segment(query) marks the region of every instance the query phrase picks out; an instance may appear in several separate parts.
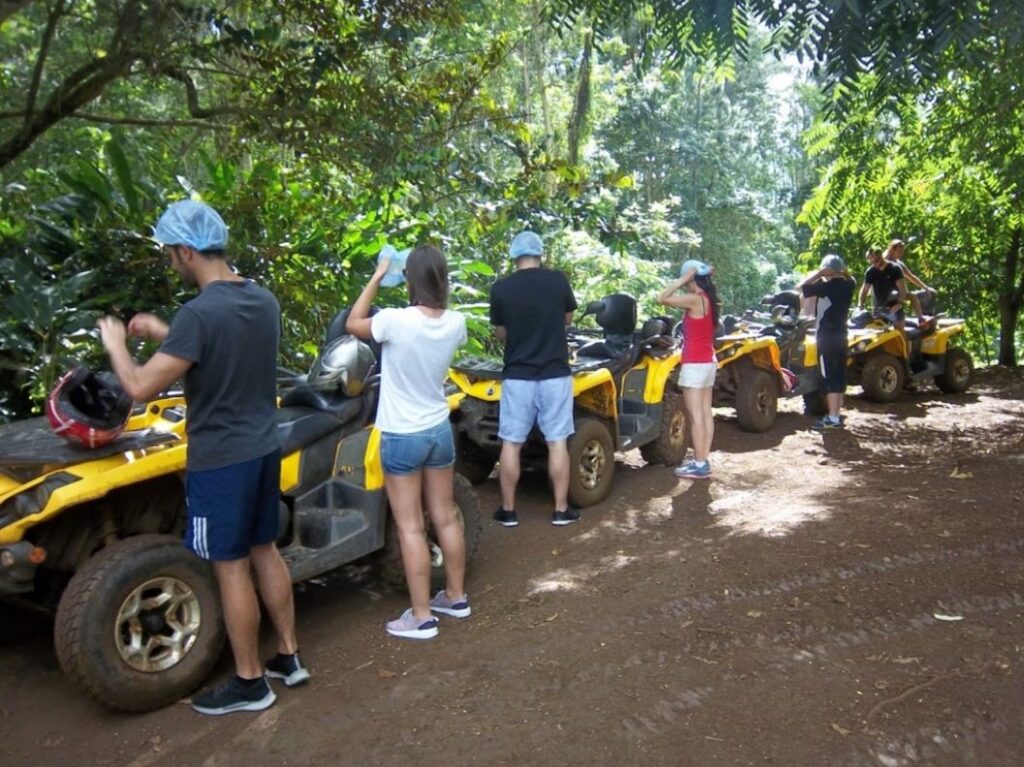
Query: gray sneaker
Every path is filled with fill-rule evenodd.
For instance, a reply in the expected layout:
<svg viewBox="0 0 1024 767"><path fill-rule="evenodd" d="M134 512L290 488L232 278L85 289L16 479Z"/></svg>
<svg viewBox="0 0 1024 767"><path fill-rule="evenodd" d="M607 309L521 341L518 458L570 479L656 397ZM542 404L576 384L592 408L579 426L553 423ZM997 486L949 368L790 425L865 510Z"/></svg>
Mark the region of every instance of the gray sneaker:
<svg viewBox="0 0 1024 767"><path fill-rule="evenodd" d="M397 620L389 621L386 625L386 630L389 635L403 638L420 639L429 639L438 636L438 620L435 616L425 619L419 619L415 617L410 607Z"/></svg>
<svg viewBox="0 0 1024 767"><path fill-rule="evenodd" d="M457 618L465 618L471 616L471 608L468 601L468 597L464 593L460 599L452 600L448 598L445 590L441 589L437 593L430 601L430 607L431 611Z"/></svg>

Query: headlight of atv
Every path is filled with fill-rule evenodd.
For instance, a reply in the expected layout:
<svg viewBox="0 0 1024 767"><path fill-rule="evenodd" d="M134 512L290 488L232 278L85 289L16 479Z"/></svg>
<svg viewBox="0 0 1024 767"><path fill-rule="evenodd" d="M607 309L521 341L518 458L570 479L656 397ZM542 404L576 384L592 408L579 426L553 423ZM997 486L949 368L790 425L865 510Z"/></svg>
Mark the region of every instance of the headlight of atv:
<svg viewBox="0 0 1024 767"><path fill-rule="evenodd" d="M863 353L867 348L870 343L866 340L862 340L855 345L853 349L854 353Z"/></svg>
<svg viewBox="0 0 1024 767"><path fill-rule="evenodd" d="M78 481L79 477L67 472L58 472L48 477L40 483L4 501L0 506L0 528L14 521L39 512L45 507L53 491L59 488Z"/></svg>

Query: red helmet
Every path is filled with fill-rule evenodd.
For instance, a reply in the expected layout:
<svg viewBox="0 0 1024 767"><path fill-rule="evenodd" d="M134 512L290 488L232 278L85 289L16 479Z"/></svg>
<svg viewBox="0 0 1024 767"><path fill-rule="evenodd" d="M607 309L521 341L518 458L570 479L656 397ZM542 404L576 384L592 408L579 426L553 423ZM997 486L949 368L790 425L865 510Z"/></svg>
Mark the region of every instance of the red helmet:
<svg viewBox="0 0 1024 767"><path fill-rule="evenodd" d="M122 433L131 411L132 401L113 375L108 373L95 374L83 367L76 367L61 378L47 400L46 413L54 432L68 440L93 449L110 443Z"/></svg>

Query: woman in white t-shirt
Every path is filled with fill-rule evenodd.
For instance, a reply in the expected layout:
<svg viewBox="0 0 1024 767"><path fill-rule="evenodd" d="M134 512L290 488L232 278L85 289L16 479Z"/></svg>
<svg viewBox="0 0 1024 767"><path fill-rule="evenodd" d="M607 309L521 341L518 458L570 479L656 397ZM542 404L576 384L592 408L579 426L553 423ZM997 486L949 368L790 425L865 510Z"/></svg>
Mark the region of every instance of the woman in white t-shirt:
<svg viewBox="0 0 1024 767"><path fill-rule="evenodd" d="M411 305L403 309L384 309L370 318L369 311L391 261L383 258L349 314L345 329L362 340L376 339L382 346L381 386L376 425L381 432L381 458L389 504L399 530L402 556L412 607L385 626L389 635L427 640L438 635L438 621L433 612L464 619L472 613L464 589L465 553L464 533L456 517L453 490L454 445L443 384L456 349L468 340L464 316L446 309L448 297L447 263L441 251L431 246L419 246L408 255L405 271ZM430 556L425 533L424 505L444 555L447 588L430 597Z"/></svg>

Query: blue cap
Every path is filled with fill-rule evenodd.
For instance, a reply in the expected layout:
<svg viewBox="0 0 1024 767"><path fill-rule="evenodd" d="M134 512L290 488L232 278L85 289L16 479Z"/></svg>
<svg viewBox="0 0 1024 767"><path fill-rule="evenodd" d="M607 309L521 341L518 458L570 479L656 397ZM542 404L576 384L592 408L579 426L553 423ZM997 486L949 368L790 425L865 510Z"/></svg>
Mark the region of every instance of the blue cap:
<svg viewBox="0 0 1024 767"><path fill-rule="evenodd" d="M711 272L711 267L704 262L694 259L689 259L682 264L680 271L680 277L692 269L695 271L696 276L708 276Z"/></svg>
<svg viewBox="0 0 1024 767"><path fill-rule="evenodd" d="M187 245L198 251L225 250L228 243L228 228L219 214L207 204L191 200L183 200L170 205L160 218L154 228L153 237L163 245Z"/></svg>
<svg viewBox="0 0 1024 767"><path fill-rule="evenodd" d="M542 257L544 252L541 238L534 232L527 230L516 235L511 244L510 249L510 255L512 259L516 259L529 256L536 257Z"/></svg>
<svg viewBox="0 0 1024 767"><path fill-rule="evenodd" d="M402 284L405 280L403 272L405 268L408 255L411 251L411 247L400 251L396 250L392 245L385 244L378 256L378 263L384 259L391 259L388 270L381 282L381 287L393 287Z"/></svg>

